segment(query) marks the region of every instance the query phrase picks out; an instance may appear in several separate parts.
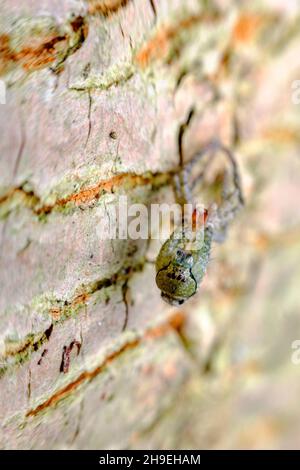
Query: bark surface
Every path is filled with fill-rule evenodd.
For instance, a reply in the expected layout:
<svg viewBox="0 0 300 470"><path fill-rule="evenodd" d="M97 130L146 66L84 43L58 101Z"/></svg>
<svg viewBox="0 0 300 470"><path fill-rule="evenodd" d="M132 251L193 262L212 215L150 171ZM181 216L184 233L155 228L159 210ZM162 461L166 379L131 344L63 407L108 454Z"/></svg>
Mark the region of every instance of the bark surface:
<svg viewBox="0 0 300 470"><path fill-rule="evenodd" d="M295 2L266 0L250 2L181 0L64 0L1 0L0 37L0 78L6 82L6 104L0 104L0 269L0 446L5 449L18 448L246 448L299 446L300 421L298 402L300 387L297 366L291 360L292 344L300 333L299 306L300 267L298 262L300 223L299 105L292 103L292 81L300 79L299 26L300 11ZM234 149L241 167L246 206L231 228L224 244L215 246L208 273L198 294L180 309L165 305L155 284L154 260L158 246L145 240L99 240L99 230L110 230L112 209L123 194L132 202L147 204L174 201L170 175L179 162L177 135L192 106L196 112L184 136L184 153L186 160L215 136Z"/></svg>

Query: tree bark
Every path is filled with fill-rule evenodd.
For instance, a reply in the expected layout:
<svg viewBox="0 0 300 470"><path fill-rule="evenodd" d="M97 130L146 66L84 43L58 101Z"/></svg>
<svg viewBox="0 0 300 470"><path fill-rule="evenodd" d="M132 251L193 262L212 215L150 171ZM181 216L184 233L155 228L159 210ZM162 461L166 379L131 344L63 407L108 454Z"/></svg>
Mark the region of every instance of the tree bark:
<svg viewBox="0 0 300 470"><path fill-rule="evenodd" d="M296 157L299 140L299 106L293 105L291 85L300 70L298 20L300 11L287 2L245 2L219 1L115 0L62 1L45 0L1 0L0 72L6 85L6 104L1 105L0 208L1 266L0 283L0 419L1 448L118 448L287 447L292 444L299 429L296 374L289 357L299 322L296 313L300 269L295 260L299 242L299 161ZM110 214L123 194L131 203L173 202L172 172L179 164L177 132L193 106L196 113L184 136L184 155L187 160L199 149L216 137L235 150L241 169L246 205L222 245L216 245L210 268L199 293L179 310L164 303L156 286L154 263L157 246L147 240L99 240L99 230L110 229ZM289 394L290 405L280 405L281 394ZM289 430L282 428L284 412L288 413ZM267 399L271 393L279 405Z"/></svg>

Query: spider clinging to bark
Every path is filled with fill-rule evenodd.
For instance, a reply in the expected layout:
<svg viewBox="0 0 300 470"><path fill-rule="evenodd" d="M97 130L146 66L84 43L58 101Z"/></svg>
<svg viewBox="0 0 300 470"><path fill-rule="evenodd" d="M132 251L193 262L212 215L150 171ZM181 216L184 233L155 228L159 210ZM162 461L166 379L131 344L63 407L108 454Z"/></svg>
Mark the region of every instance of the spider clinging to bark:
<svg viewBox="0 0 300 470"><path fill-rule="evenodd" d="M173 305L181 305L196 293L205 274L209 262L212 244L213 240L220 240L219 236L226 231L227 226L244 202L238 169L235 157L229 148L216 139L208 143L201 151L196 153L186 165L183 164L182 140L184 132L193 115L193 109L189 114L187 121L180 126L178 140L180 163L180 168L178 173L174 175L175 190L177 200L183 209L182 221L179 227L175 228L169 239L162 245L156 261L156 283L161 291L162 298L167 302ZM191 187L188 182L188 177L195 164L202 158L208 155L211 159L218 153L224 154L231 167L233 190L228 190L228 178L224 178L221 204L212 206L209 211L203 210L203 221L200 227L196 228L195 219L200 215L195 205L192 214L192 225L187 219L184 209L186 205L192 203L192 191L199 180L203 178L205 170L195 180ZM201 229L201 236L198 235Z"/></svg>

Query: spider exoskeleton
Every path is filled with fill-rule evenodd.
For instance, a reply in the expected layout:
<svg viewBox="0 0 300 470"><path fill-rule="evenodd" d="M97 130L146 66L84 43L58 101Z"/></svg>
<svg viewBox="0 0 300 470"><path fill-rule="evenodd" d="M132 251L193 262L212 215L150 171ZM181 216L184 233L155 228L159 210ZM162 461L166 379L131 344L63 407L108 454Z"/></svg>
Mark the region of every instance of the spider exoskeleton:
<svg viewBox="0 0 300 470"><path fill-rule="evenodd" d="M162 245L156 261L156 283L161 292L162 298L171 305L181 305L196 293L206 272L210 257L212 241L223 241L228 226L235 216L236 212L243 206L244 201L238 168L235 156L229 148L225 146L217 139L210 141L207 145L194 155L188 163L184 165L182 146L183 135L193 115L193 109L189 114L187 121L179 129L178 142L180 163L178 172L174 173L174 187L177 201L183 209L182 223L173 232L168 240ZM219 205L213 204L208 211L204 210L202 223L197 228L194 223L199 214L196 206L193 202L192 193L197 183L204 178L206 167L190 185L189 176L194 166L200 159L209 156L208 164L216 154L224 154L230 165L232 177L231 179L233 188L229 189L229 173L225 174L221 201ZM193 204L192 223L188 223L184 209L187 204Z"/></svg>

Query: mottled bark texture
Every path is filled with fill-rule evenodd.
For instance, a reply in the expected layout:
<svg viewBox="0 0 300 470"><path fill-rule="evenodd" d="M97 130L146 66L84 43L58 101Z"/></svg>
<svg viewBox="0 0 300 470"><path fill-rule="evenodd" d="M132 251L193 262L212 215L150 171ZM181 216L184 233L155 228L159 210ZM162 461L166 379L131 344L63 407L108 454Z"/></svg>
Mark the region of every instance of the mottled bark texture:
<svg viewBox="0 0 300 470"><path fill-rule="evenodd" d="M291 362L291 343L300 336L299 301L300 267L299 263L300 221L299 105L292 104L292 80L300 79L299 28L299 5L294 1L164 0L1 0L0 33L0 73L7 86L6 105L0 105L1 120L0 163L0 228L1 250L0 297L0 396L1 448L159 448L282 447L299 446L300 418L298 399L300 391L299 368ZM144 203L174 201L170 174L178 163L177 136L179 127L193 105L196 113L184 136L185 159L216 136L235 150L241 168L246 205L231 228L224 244L215 246L208 273L198 294L180 309L164 304L155 285L154 259L157 247L147 241L119 240L99 241L97 226L109 227L110 208L122 193L132 201Z"/></svg>

